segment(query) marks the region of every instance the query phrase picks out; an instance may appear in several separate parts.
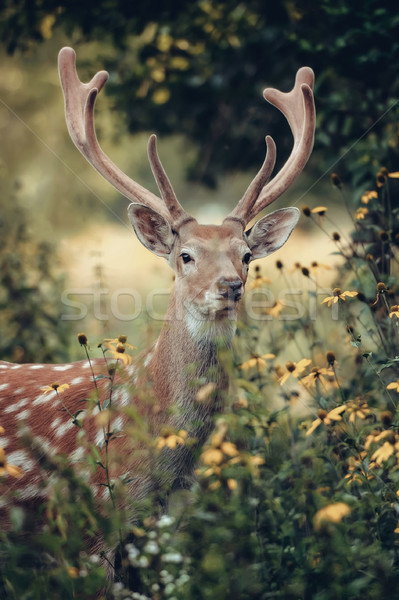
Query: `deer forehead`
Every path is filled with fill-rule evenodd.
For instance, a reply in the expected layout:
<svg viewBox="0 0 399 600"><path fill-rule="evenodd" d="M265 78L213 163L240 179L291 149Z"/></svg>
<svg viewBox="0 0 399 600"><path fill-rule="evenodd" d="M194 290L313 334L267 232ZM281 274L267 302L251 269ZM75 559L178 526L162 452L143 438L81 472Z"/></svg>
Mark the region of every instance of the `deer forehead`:
<svg viewBox="0 0 399 600"><path fill-rule="evenodd" d="M226 224L220 225L202 225L196 224L180 234L180 248L190 250L196 253L200 253L220 255L232 255L239 254L245 251L248 247L243 236L242 229L238 230Z"/></svg>

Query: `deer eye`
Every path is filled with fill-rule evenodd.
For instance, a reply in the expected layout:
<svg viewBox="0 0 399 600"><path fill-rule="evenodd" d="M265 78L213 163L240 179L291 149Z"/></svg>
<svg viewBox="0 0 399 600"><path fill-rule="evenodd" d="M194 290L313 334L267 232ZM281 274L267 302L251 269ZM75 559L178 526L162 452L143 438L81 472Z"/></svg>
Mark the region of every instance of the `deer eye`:
<svg viewBox="0 0 399 600"><path fill-rule="evenodd" d="M188 262L192 261L192 260L191 256L187 253L183 253L180 255L184 263L188 263Z"/></svg>
<svg viewBox="0 0 399 600"><path fill-rule="evenodd" d="M243 263L248 265L252 257L252 254L249 252L248 252L244 255L243 259Z"/></svg>

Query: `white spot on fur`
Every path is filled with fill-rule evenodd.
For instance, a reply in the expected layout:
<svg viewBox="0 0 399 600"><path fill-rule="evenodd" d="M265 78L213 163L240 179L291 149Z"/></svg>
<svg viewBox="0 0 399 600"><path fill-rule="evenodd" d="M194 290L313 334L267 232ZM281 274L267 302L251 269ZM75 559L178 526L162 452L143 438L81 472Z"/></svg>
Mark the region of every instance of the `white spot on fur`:
<svg viewBox="0 0 399 600"><path fill-rule="evenodd" d="M18 364L14 365L10 368L14 370L16 369L19 369L24 365Z"/></svg>
<svg viewBox="0 0 399 600"><path fill-rule="evenodd" d="M4 437L0 437L0 448L1 446L4 450L10 442L9 438Z"/></svg>
<svg viewBox="0 0 399 600"><path fill-rule="evenodd" d="M78 462L84 458L85 454L85 449L82 447L78 447L70 454L70 458L72 462Z"/></svg>
<svg viewBox="0 0 399 600"><path fill-rule="evenodd" d="M97 433L95 437L95 443L97 446L102 445L102 444L104 441L104 432L100 429Z"/></svg>
<svg viewBox="0 0 399 600"><path fill-rule="evenodd" d="M15 395L19 395L23 392L25 388L24 387L20 387L20 388L14 390L13 394Z"/></svg>
<svg viewBox="0 0 399 600"><path fill-rule="evenodd" d="M74 367L73 366L72 364L66 364L62 365L58 365L53 367L53 370L56 371L65 371L70 369Z"/></svg>
<svg viewBox="0 0 399 600"><path fill-rule="evenodd" d="M37 365L31 365L29 368L32 370L36 370L43 369L44 367L44 365L39 364Z"/></svg>
<svg viewBox="0 0 399 600"><path fill-rule="evenodd" d="M70 381L71 386L72 385L76 385L84 382L85 380L85 378L81 376L79 376Z"/></svg>
<svg viewBox="0 0 399 600"><path fill-rule="evenodd" d="M111 428L114 432L114 430L120 431L122 430L124 425L124 421L123 417L119 416L120 417L115 418L113 422L112 423Z"/></svg>
<svg viewBox="0 0 399 600"><path fill-rule="evenodd" d="M115 395L113 397L115 401L115 404L119 407L128 406L130 403L130 397L131 397L128 390L125 386L122 387L116 391Z"/></svg>
<svg viewBox="0 0 399 600"><path fill-rule="evenodd" d="M17 450L7 455L7 462L12 465L18 466L18 467L22 468L25 473L31 471L35 469L36 465L35 461L30 458L26 451L22 450Z"/></svg>
<svg viewBox="0 0 399 600"><path fill-rule="evenodd" d="M40 489L38 484L39 482L39 478L34 478L38 483L32 483L22 488L20 491L19 499L24 500L28 500L37 497L45 497L47 494L46 490Z"/></svg>
<svg viewBox="0 0 399 600"><path fill-rule="evenodd" d="M10 365L6 364L1 364L0 367L0 369L8 369Z"/></svg>
<svg viewBox="0 0 399 600"><path fill-rule="evenodd" d="M31 413L30 409L27 409L16 415L16 419L19 420L24 420L28 419Z"/></svg>
<svg viewBox="0 0 399 600"><path fill-rule="evenodd" d="M57 427L55 434L56 437L60 437L62 436L68 431L75 426L72 421L68 421Z"/></svg>
<svg viewBox="0 0 399 600"><path fill-rule="evenodd" d="M6 407L4 410L5 413L9 413L14 412L25 406L29 401L29 398L24 398Z"/></svg>
<svg viewBox="0 0 399 600"><path fill-rule="evenodd" d="M58 417L52 422L51 427L52 429L57 428L63 421L64 420L60 417Z"/></svg>
<svg viewBox="0 0 399 600"><path fill-rule="evenodd" d="M48 395L43 394L39 395L32 403L33 406L35 406L47 403L55 400L56 392L55 394L55 391L47 394Z"/></svg>
<svg viewBox="0 0 399 600"><path fill-rule="evenodd" d="M91 367L91 365L89 361L87 361L85 362L81 365L82 370L83 369L87 369Z"/></svg>
<svg viewBox="0 0 399 600"><path fill-rule="evenodd" d="M153 356L153 354L151 351L147 356L145 360L144 361L144 367L147 367L151 361Z"/></svg>
<svg viewBox="0 0 399 600"><path fill-rule="evenodd" d="M2 383L4 384L0 384L0 391L6 389L8 386L9 388L9 383Z"/></svg>

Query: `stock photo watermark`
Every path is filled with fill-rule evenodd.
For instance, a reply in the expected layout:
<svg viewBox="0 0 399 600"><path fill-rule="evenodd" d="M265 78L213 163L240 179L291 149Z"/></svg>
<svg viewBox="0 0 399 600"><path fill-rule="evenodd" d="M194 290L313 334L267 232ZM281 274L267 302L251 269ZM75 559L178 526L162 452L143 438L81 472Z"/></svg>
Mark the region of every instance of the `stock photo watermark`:
<svg viewBox="0 0 399 600"><path fill-rule="evenodd" d="M61 295L61 304L65 307L60 319L64 321L81 321L88 317L101 321L106 321L111 318L124 322L131 322L144 315L148 318L158 322L167 320L166 308L169 302L171 292L170 288L159 288L143 294L133 287L111 290L107 288L88 288L69 288L64 290ZM298 288L283 289L278 292L266 288L247 291L239 304L239 312L244 314L250 319L256 321L271 321L275 319L282 321L293 321L305 318L315 321L322 309L321 300L331 292L327 290L318 288L310 291ZM186 314L191 314L199 319L196 309L195 296L186 299L178 311L173 316L173 320L184 320ZM339 319L339 303L332 305L329 313L333 322ZM211 320L216 317L217 311L212 311L210 306L209 314L203 313L201 317L205 320ZM235 320L237 315L234 310L225 318Z"/></svg>

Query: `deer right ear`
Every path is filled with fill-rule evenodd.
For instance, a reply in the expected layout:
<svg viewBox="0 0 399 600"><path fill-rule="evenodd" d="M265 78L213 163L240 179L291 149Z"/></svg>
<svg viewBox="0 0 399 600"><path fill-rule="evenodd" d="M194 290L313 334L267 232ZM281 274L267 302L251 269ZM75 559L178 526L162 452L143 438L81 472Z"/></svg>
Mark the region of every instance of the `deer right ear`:
<svg viewBox="0 0 399 600"><path fill-rule="evenodd" d="M170 224L158 213L150 208L140 204L133 203L128 206L128 213L129 219L140 242L149 250L157 255L168 259L173 247L175 239L175 235L172 230Z"/></svg>

